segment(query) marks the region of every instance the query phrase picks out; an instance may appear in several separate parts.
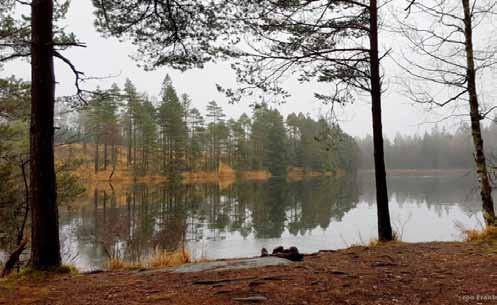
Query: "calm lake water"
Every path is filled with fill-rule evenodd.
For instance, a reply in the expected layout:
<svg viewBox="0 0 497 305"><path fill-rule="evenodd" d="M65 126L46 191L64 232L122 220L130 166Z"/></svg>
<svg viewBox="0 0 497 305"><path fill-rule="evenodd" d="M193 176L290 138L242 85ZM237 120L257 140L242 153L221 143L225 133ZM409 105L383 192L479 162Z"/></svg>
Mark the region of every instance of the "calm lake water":
<svg viewBox="0 0 497 305"><path fill-rule="evenodd" d="M154 185L138 184L125 189L109 186L104 190L96 189L75 208L62 208L60 223L64 258L83 270L102 268L108 256L117 256L132 260L143 259L158 249L174 250L185 244L195 258L233 258L259 255L262 247L270 249L277 246L297 246L301 252L309 253L322 249L344 248L353 244L364 244L376 237L376 218L374 178L371 174L362 174L355 178L316 178L295 182L273 179L266 182L252 182L242 181L229 185L208 184L186 185ZM467 228L482 227L483 220L474 177L461 175L448 177L418 177L395 176L389 177L390 206L393 225L404 241L444 241L461 239L461 227Z"/></svg>

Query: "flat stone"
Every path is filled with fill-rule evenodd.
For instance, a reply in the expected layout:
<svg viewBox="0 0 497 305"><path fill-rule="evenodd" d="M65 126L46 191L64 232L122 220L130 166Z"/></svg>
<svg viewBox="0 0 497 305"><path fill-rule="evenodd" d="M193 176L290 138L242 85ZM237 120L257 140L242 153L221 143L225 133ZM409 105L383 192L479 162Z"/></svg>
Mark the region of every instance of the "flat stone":
<svg viewBox="0 0 497 305"><path fill-rule="evenodd" d="M182 273L188 273L206 271L218 271L253 268L266 266L287 265L291 264L292 262L286 259L281 258L277 257L270 256L268 257L264 257L241 259L228 260L186 264L176 267L153 270L142 272L146 274L151 273L163 272Z"/></svg>
<svg viewBox="0 0 497 305"><path fill-rule="evenodd" d="M176 273L194 272L207 271L217 271L228 270L243 269L259 267L281 265L287 265L292 263L288 260L277 257L263 257L261 258L255 258L234 260L218 261L199 263L187 264L176 267L171 269L170 271Z"/></svg>

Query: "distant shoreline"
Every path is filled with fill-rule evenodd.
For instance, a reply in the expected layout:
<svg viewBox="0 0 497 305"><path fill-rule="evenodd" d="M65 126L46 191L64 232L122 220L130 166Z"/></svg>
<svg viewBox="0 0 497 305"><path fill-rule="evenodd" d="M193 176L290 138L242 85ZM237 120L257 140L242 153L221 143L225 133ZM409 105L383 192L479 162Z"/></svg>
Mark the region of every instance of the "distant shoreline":
<svg viewBox="0 0 497 305"><path fill-rule="evenodd" d="M405 175L410 176L408 175L415 176L456 176L467 175L473 173L474 169L387 169L387 175ZM374 173L374 169L361 169L357 171L360 173Z"/></svg>

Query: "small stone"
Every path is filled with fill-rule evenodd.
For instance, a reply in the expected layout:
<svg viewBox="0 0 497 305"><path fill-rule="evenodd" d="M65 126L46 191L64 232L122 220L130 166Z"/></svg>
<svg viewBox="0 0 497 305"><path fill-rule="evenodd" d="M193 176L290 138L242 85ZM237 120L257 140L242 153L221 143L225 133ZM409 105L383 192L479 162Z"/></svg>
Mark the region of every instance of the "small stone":
<svg viewBox="0 0 497 305"><path fill-rule="evenodd" d="M274 248L272 253L273 255L278 253L282 253L284 252L284 248L283 246L279 246L275 248Z"/></svg>
<svg viewBox="0 0 497 305"><path fill-rule="evenodd" d="M263 296L250 296L252 297L238 298L233 298L234 301L247 302L260 302L267 301L267 298Z"/></svg>

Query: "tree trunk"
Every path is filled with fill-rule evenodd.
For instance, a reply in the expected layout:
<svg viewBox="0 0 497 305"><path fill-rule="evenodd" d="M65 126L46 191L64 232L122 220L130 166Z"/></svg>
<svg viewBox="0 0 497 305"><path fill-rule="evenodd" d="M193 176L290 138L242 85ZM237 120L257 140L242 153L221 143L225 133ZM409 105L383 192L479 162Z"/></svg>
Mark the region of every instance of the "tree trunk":
<svg viewBox="0 0 497 305"><path fill-rule="evenodd" d="M97 238L99 233L98 213L98 190L96 187L94 190L94 234L95 238Z"/></svg>
<svg viewBox="0 0 497 305"><path fill-rule="evenodd" d="M115 167L117 158L117 154L116 147L114 141L115 140L112 140L111 145L111 162L113 167Z"/></svg>
<svg viewBox="0 0 497 305"><path fill-rule="evenodd" d="M26 171L27 162L21 161L21 166L20 164L24 187L24 212L23 216L22 221L18 230L17 245L20 245L21 243L25 238L24 234L27 222L29 216L30 202L29 204L30 194L28 182L28 177Z"/></svg>
<svg viewBox="0 0 497 305"><path fill-rule="evenodd" d="M163 126L162 131L162 150L161 154L162 162L162 174L164 174L167 172L166 163L166 148L165 133L165 129Z"/></svg>
<svg viewBox="0 0 497 305"><path fill-rule="evenodd" d="M85 158L87 155L87 146L86 135L87 134L83 135L83 152Z"/></svg>
<svg viewBox="0 0 497 305"><path fill-rule="evenodd" d="M465 39L465 44L467 64L467 71L468 91L470 108L470 112L472 135L475 152L475 159L480 187L480 192L482 201L483 213L485 221L487 225L495 225L496 221L492 195L492 191L489 179L487 168L480 123L481 117L480 113L476 88L476 72L474 58L472 35L472 16L470 10L470 5L469 0L462 0L464 11Z"/></svg>
<svg viewBox="0 0 497 305"><path fill-rule="evenodd" d="M98 131L97 134L95 141L95 154L94 163L95 173L98 173L99 167L99 140Z"/></svg>
<svg viewBox="0 0 497 305"><path fill-rule="evenodd" d="M53 0L33 0L31 6L32 12L31 31L32 29L31 64L32 70L30 140L30 186L31 196L30 200L32 215L31 259L32 267L36 269L46 269L55 268L61 265L56 184L56 177L54 165L54 118L55 80L53 62L54 51L53 46Z"/></svg>
<svg viewBox="0 0 497 305"><path fill-rule="evenodd" d="M130 117L129 121L128 134L128 144L127 163L128 168L131 164L132 160L132 142L131 144L132 138L132 123L131 114L132 113L128 112Z"/></svg>
<svg viewBox="0 0 497 305"><path fill-rule="evenodd" d="M145 175L146 173L146 145L147 144L143 143L142 148L142 175Z"/></svg>
<svg viewBox="0 0 497 305"><path fill-rule="evenodd" d="M132 160L133 166L134 175L136 175L137 168L136 165L137 155L136 138L136 128L134 128L133 131L133 156Z"/></svg>
<svg viewBox="0 0 497 305"><path fill-rule="evenodd" d="M379 69L378 42L377 0L370 0L370 59L371 81L372 114L373 132L374 152L376 191L378 226L378 237L380 241L389 241L393 239L389 210L388 199L384 153L383 141L381 103L381 81Z"/></svg>
<svg viewBox="0 0 497 305"><path fill-rule="evenodd" d="M114 141L114 137L112 141L111 152L111 156L112 170L110 175L109 176L109 181L111 180L114 174L116 169L117 157L117 152L116 147Z"/></svg>
<svg viewBox="0 0 497 305"><path fill-rule="evenodd" d="M104 141L104 172L107 168L108 162L108 151L107 136L105 136Z"/></svg>

